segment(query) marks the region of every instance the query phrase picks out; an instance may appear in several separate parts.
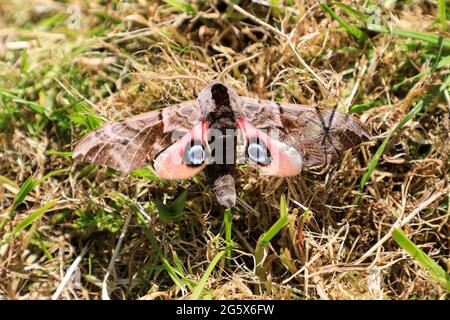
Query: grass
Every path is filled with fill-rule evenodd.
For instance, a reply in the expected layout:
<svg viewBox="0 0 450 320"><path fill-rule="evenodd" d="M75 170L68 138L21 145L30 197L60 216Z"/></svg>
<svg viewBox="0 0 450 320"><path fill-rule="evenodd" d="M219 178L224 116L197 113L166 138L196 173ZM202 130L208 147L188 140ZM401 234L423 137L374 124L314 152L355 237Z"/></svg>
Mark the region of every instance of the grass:
<svg viewBox="0 0 450 320"><path fill-rule="evenodd" d="M199 299L208 279L210 276L214 268L217 264L222 258L225 255L226 251L221 251L215 256L211 262L202 276L198 284L194 289L192 293L191 300L197 300Z"/></svg>
<svg viewBox="0 0 450 320"><path fill-rule="evenodd" d="M224 1L216 7L213 2L171 1L88 2L81 4L80 29L72 29L66 3L47 1L37 9L35 1L5 0L0 11L0 299L336 299L448 299L449 243L449 120L450 100L448 9L444 0L431 3L390 1L381 3L346 1L286 1L248 2ZM206 82L221 76L242 95L335 108L361 120L372 134L372 140L342 155L342 159L326 168L305 168L298 178L263 177L247 165L237 168L238 207L225 211L217 203L202 174L185 181L161 181L148 166L126 175L102 166L74 163L71 157L74 144L88 132L108 121L193 99ZM81 278L74 286L75 273ZM402 231L394 228L400 220Z"/></svg>
<svg viewBox="0 0 450 320"><path fill-rule="evenodd" d="M440 265L426 254L410 240L408 238L401 229L396 228L393 233L393 237L397 244L401 247L412 257L425 269L428 270L433 280L438 283L449 291L450 291L450 274L443 269Z"/></svg>
<svg viewBox="0 0 450 320"><path fill-rule="evenodd" d="M439 18L439 22L444 30L448 30L447 17L446 13L447 9L447 7L446 0L439 0L438 3Z"/></svg>
<svg viewBox="0 0 450 320"><path fill-rule="evenodd" d="M368 25L368 30L371 31L381 33L387 33L402 37L418 40L437 46L442 46L447 49L450 49L450 38L427 33L408 30L397 28L390 29L386 27L380 25L374 24Z"/></svg>
<svg viewBox="0 0 450 320"><path fill-rule="evenodd" d="M331 15L343 28L357 39L362 42L365 42L367 39L367 35L362 31L358 28L348 23L331 9L326 2L322 2L321 5L325 11ZM347 6L343 6L341 3L341 8L343 8L348 12L354 13L358 11L353 10Z"/></svg>
<svg viewBox="0 0 450 320"><path fill-rule="evenodd" d="M386 147L390 141L391 137L422 110L423 106L423 100L420 100L408 114L404 116L396 126L391 130L383 141L383 142L377 150L369 163L367 170L364 174L361 180L359 187L359 191L362 192L368 180L371 176L384 152Z"/></svg>
<svg viewBox="0 0 450 320"><path fill-rule="evenodd" d="M51 200L51 201L47 203L42 207L38 209L31 213L21 221L15 225L13 229L10 234L5 234L3 238L0 242L0 245L3 245L9 242L13 236L14 237L17 234L23 230L28 226L35 220L41 216L46 213L47 209L48 210L55 205L57 201L55 200Z"/></svg>
<svg viewBox="0 0 450 320"><path fill-rule="evenodd" d="M265 259L267 255L268 246L270 242L289 222L289 218L287 206L286 199L284 195L282 195L280 201L280 216L276 222L270 227L268 231L264 233L258 241L256 245L254 257L255 259L255 273L260 279L263 282L267 280L267 274L269 270L264 265Z"/></svg>

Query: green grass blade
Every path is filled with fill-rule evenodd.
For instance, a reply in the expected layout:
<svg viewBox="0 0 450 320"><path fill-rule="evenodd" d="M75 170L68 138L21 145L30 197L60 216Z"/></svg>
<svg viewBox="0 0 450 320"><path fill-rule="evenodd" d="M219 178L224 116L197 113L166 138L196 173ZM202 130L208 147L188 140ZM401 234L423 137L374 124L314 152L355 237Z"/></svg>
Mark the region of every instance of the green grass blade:
<svg viewBox="0 0 450 320"><path fill-rule="evenodd" d="M363 13L357 10L356 10L349 6L339 2L335 1L333 3L344 11L349 15L364 20L364 21L368 19L369 17L369 15Z"/></svg>
<svg viewBox="0 0 450 320"><path fill-rule="evenodd" d="M32 191L37 185L37 182L30 176L22 185L19 190L14 199L13 202L11 209L11 214L16 210L17 206L21 204L24 200L28 193Z"/></svg>
<svg viewBox="0 0 450 320"><path fill-rule="evenodd" d="M58 175L62 173L68 172L71 169L67 168L65 168L61 169L55 170L49 173L39 180L37 182L35 187L37 186L49 178L53 176Z"/></svg>
<svg viewBox="0 0 450 320"><path fill-rule="evenodd" d="M263 234L257 243L254 254L256 266L255 271L260 280L263 281L266 279L266 272L262 265L265 254L266 247L273 238L288 224L289 220L288 210L285 196L283 194L280 199L280 216L278 220L270 227L268 231Z"/></svg>
<svg viewBox="0 0 450 320"><path fill-rule="evenodd" d="M64 169L56 170L49 173L39 180L35 181L31 176L26 180L20 188L14 199L10 210L6 216L1 220L0 225L0 232L4 227L6 225L13 215L16 209L25 199L28 194L35 188L44 181L50 177L67 171L70 169L66 168Z"/></svg>
<svg viewBox="0 0 450 320"><path fill-rule="evenodd" d="M334 20L335 20L351 34L361 42L365 42L367 39L367 35L357 27L353 26L348 23L337 14L324 2L320 4L324 10L331 15Z"/></svg>
<svg viewBox="0 0 450 320"><path fill-rule="evenodd" d="M224 214L225 226L225 236L228 243L231 244L231 240L232 222L232 213L230 208L229 208L227 209L226 209Z"/></svg>
<svg viewBox="0 0 450 320"><path fill-rule="evenodd" d="M4 176L1 176L0 174L0 182L3 183L7 184L15 188L18 188L18 185L13 181Z"/></svg>
<svg viewBox="0 0 450 320"><path fill-rule="evenodd" d="M178 10L182 11L189 15L194 15L196 14L196 10L195 9L189 2L182 0L164 0L164 2L168 4L174 8Z"/></svg>
<svg viewBox="0 0 450 320"><path fill-rule="evenodd" d="M351 113L361 113L366 111L375 107L377 107L386 103L385 101L371 101L371 102L359 104L357 104L350 106L348 112Z"/></svg>
<svg viewBox="0 0 450 320"><path fill-rule="evenodd" d="M232 212L230 208L229 208L225 210L224 215L225 233L225 237L227 244L226 252L226 256L231 259L231 253L233 245L232 236Z"/></svg>
<svg viewBox="0 0 450 320"><path fill-rule="evenodd" d="M268 244L272 239L275 236L288 224L288 211L286 202L286 198L283 194L280 200L280 217L269 229L261 238L259 242L263 246Z"/></svg>
<svg viewBox="0 0 450 320"><path fill-rule="evenodd" d="M447 30L446 13L446 0L439 0L438 3L439 21L444 30Z"/></svg>
<svg viewBox="0 0 450 320"><path fill-rule="evenodd" d="M288 221L288 216L284 216L280 217L262 237L260 242L262 245L266 245L271 241L274 236L278 234L281 230L283 228L287 225Z"/></svg>
<svg viewBox="0 0 450 320"><path fill-rule="evenodd" d="M379 33L390 33L397 36L402 37L423 41L436 46L442 46L443 48L450 49L450 38L440 36L428 33L413 31L404 29L396 28L389 29L383 26L375 24L367 24L367 30Z"/></svg>
<svg viewBox="0 0 450 320"><path fill-rule="evenodd" d="M28 69L29 65L28 56L27 50L22 50L21 55L21 62L20 69L22 73L26 73Z"/></svg>
<svg viewBox="0 0 450 320"><path fill-rule="evenodd" d="M180 277L178 271L170 265L169 261L165 258L159 245L152 231L145 225L143 221L145 221L141 215L141 220L140 224L143 229L144 234L150 242L153 248L157 253L162 263L164 270L166 270L173 282L180 288L185 288L185 285L183 281ZM140 213L137 214L140 216Z"/></svg>
<svg viewBox="0 0 450 320"><path fill-rule="evenodd" d="M10 234L4 236L4 237L0 243L0 245L2 245L6 243L13 237L18 233L24 229L39 217L46 213L49 209L55 205L57 201L56 200L52 200L46 204L42 207L36 210L29 215L21 221L15 226Z"/></svg>
<svg viewBox="0 0 450 320"><path fill-rule="evenodd" d="M63 157L71 158L72 156L72 152L68 152L53 150L47 150L43 153L46 155L53 155Z"/></svg>
<svg viewBox="0 0 450 320"><path fill-rule="evenodd" d="M35 112L42 115L46 116L45 110L40 104L33 102L25 100L4 89L0 88L0 95L9 98L13 102L27 106L29 108Z"/></svg>
<svg viewBox="0 0 450 320"><path fill-rule="evenodd" d="M197 286L195 287L191 297L190 300L198 300L200 297L206 284L206 282L210 275L213 270L217 264L225 254L225 251L221 251L215 256L208 267L205 272L202 276Z"/></svg>
<svg viewBox="0 0 450 320"><path fill-rule="evenodd" d="M184 277L186 277L186 275L184 271L184 268L181 261L178 256L176 252L177 251L172 251L173 259L173 261L178 272L180 274Z"/></svg>
<svg viewBox="0 0 450 320"><path fill-rule="evenodd" d="M450 291L450 274L448 273L438 264L429 256L413 243L404 233L401 229L397 228L393 230L393 237L397 244L402 248L412 257L423 267L429 272L432 279L437 282L449 291Z"/></svg>
<svg viewBox="0 0 450 320"><path fill-rule="evenodd" d="M168 260L164 258L162 258L162 262L165 270L166 270L173 281L177 286L181 288L185 288L185 284L180 277L180 275L177 269L171 266Z"/></svg>
<svg viewBox="0 0 450 320"><path fill-rule="evenodd" d="M29 192L30 192L35 188L37 184L35 180L30 176L27 179L22 185L16 195L11 206L10 210L2 220L1 219L0 226L0 232L4 228L13 215L16 209L24 200Z"/></svg>
<svg viewBox="0 0 450 320"><path fill-rule="evenodd" d="M190 290L192 287L189 282L185 277L184 272L179 271L179 270L171 265L164 255L152 230L148 228L145 222L145 219L139 209L134 204L124 197L120 197L128 206L134 210L138 217L138 222L142 229L144 234L150 242L153 248L158 255L161 261L163 269L166 271L174 283L180 288L185 289L186 285ZM175 264L177 264L178 257L174 258ZM181 266L176 266L179 268Z"/></svg>

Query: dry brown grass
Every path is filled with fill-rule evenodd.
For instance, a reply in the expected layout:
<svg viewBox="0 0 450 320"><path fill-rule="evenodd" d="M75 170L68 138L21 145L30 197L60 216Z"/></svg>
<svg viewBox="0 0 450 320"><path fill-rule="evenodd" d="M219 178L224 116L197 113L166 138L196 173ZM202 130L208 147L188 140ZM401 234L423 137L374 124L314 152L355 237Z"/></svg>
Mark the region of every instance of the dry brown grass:
<svg viewBox="0 0 450 320"><path fill-rule="evenodd" d="M51 200L57 203L41 217L0 247L0 299L47 299L53 296L71 265L76 266L74 275L57 295L63 299L101 299L102 284L108 271L109 296L114 299L181 299L190 297L190 290L176 285L164 269L161 259L138 220L138 215L144 213L146 229L154 235L164 257L174 266L177 256L189 279L197 283L212 259L223 247L223 209L217 204L202 175L189 181L163 182L121 174L99 166L89 171L85 165L73 162L70 157L45 154L47 150L69 151L86 129L72 116L89 114L108 119L117 119L169 104L194 98L205 82L215 79L225 70L225 79L242 95L332 107L338 105L344 112L354 105L378 101L379 105L355 115L364 122L373 136L372 141L356 148L326 170L305 171L300 177L286 179L263 177L250 168L240 167L237 184L239 205L233 212L232 236L235 243L231 260L221 260L207 281L207 296L217 299L444 299L449 297L446 290L431 280L427 272L389 237L393 225L400 226L414 242L447 270L449 263L449 94L426 105L420 113L393 136L356 205L359 183L382 140L417 102L449 78L449 68L432 69L439 48L385 34L371 34L368 43L359 43L323 10L317 1L295 1L296 5L279 11L247 0L240 4L244 10L265 23L239 15L224 4L214 1L198 5L199 11L191 16L160 2L140 1L119 7L98 1L89 1L81 5L81 30L67 28L66 5L50 1L22 1L6 0L0 6L0 106L0 220L8 216L13 200L24 181L31 176L36 180L57 169L68 168L68 172L51 177L36 187L17 208L0 233L0 237L11 232L25 217ZM407 29L450 35L433 23L437 16L436 6L427 1L409 5L398 4L382 10L383 18ZM267 280L261 282L255 271L254 252L258 239L278 219L280 195L286 195L291 215L289 224L271 243L262 266ZM182 221L162 223L154 204L156 198L169 202L186 189L189 193ZM16 97L45 106L44 114L36 113ZM300 57L318 74L320 81L304 69ZM11 48L26 41L26 54ZM87 113L76 108L81 102L91 110ZM363 2L344 2L361 10ZM121 230L124 234L122 245L115 251ZM286 37L297 50L299 58L292 52ZM81 212L91 212L90 218L80 219ZM305 207L311 212L307 219L303 215ZM279 30L278 34L264 23Z"/></svg>

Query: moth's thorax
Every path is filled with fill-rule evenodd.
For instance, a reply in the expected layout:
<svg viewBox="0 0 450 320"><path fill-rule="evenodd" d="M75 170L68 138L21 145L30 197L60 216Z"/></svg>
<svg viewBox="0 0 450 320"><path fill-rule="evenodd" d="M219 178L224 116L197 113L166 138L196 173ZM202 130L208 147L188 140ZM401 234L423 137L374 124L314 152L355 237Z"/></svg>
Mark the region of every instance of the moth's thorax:
<svg viewBox="0 0 450 320"><path fill-rule="evenodd" d="M208 114L206 117L210 129L216 129L220 130L225 134L226 129L231 129L235 130L237 126L236 123L236 115L230 103L230 97L228 93L228 89L224 85L220 84L214 84L211 89L211 94L212 100L215 106Z"/></svg>
<svg viewBox="0 0 450 320"><path fill-rule="evenodd" d="M198 98L198 102L204 119L210 118L210 114L222 106L228 106L230 110L234 115L235 118L239 118L243 117L242 103L240 98L238 94L230 87L225 84L221 84L217 82L212 82L199 93Z"/></svg>

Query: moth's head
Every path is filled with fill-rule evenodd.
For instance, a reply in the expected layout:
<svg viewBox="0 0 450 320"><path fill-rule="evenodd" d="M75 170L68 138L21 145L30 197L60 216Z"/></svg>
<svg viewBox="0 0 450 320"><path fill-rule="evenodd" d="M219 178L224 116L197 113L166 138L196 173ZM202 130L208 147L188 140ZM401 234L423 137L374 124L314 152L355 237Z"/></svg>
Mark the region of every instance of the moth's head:
<svg viewBox="0 0 450 320"><path fill-rule="evenodd" d="M204 116L205 117L210 113L215 110L216 107L220 105L229 105L235 114L239 117L242 115L242 111L241 101L239 96L234 89L227 85L215 81L208 84L199 94L197 99L199 103L201 109Z"/></svg>

